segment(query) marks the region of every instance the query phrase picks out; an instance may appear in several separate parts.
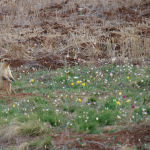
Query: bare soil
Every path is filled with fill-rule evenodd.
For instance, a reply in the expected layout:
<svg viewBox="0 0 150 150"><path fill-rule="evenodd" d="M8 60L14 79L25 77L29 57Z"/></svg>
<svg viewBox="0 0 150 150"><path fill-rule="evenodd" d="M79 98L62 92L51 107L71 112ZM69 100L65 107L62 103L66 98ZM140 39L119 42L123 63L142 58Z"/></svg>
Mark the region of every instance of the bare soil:
<svg viewBox="0 0 150 150"><path fill-rule="evenodd" d="M31 93L16 93L12 92L11 94L7 94L3 93L3 95L1 92L0 96L0 100L3 100L3 102L1 103L8 104L12 103L13 99L18 98L16 99L21 99L27 97L33 96L33 94Z"/></svg>
<svg viewBox="0 0 150 150"><path fill-rule="evenodd" d="M141 125L137 126L133 126L128 128L126 128L123 130L111 133L101 133L101 135L99 134L80 134L74 133L70 131L60 133L55 135L52 143L61 149L65 148L66 149L72 148L88 150L98 150L96 149L102 150L106 150L119 149L126 150L129 148L133 148L134 150L135 146L138 150L145 149L144 144L145 142L149 149L150 145L149 146L150 141L150 126L148 125Z"/></svg>

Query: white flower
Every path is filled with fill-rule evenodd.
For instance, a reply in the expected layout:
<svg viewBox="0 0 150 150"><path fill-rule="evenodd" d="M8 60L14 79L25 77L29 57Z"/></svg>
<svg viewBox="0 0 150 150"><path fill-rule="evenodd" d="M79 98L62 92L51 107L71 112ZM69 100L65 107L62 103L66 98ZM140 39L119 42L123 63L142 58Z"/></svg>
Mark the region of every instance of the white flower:
<svg viewBox="0 0 150 150"><path fill-rule="evenodd" d="M113 73L110 73L111 78L113 75Z"/></svg>
<svg viewBox="0 0 150 150"><path fill-rule="evenodd" d="M90 83L90 80L87 80L88 83Z"/></svg>
<svg viewBox="0 0 150 150"><path fill-rule="evenodd" d="M146 113L148 112L143 112L144 115L148 114Z"/></svg>
<svg viewBox="0 0 150 150"><path fill-rule="evenodd" d="M116 57L113 57L112 60L113 63L116 59Z"/></svg>
<svg viewBox="0 0 150 150"><path fill-rule="evenodd" d="M69 58L70 57L69 54L68 52L66 57Z"/></svg>
<svg viewBox="0 0 150 150"><path fill-rule="evenodd" d="M104 83L107 83L107 79L106 80L105 78Z"/></svg>
<svg viewBox="0 0 150 150"><path fill-rule="evenodd" d="M143 113L146 109L144 108L142 108Z"/></svg>
<svg viewBox="0 0 150 150"><path fill-rule="evenodd" d="M121 118L118 114L117 117L118 119L122 119Z"/></svg>

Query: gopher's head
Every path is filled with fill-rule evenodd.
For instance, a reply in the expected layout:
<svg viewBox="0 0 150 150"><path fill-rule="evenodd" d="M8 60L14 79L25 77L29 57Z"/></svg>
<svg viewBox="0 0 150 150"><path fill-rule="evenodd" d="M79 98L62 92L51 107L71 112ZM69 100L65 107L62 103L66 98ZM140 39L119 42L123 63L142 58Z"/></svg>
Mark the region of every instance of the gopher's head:
<svg viewBox="0 0 150 150"><path fill-rule="evenodd" d="M10 59L6 58L5 58L1 60L1 62L4 68L5 67L6 67L10 65L11 61Z"/></svg>

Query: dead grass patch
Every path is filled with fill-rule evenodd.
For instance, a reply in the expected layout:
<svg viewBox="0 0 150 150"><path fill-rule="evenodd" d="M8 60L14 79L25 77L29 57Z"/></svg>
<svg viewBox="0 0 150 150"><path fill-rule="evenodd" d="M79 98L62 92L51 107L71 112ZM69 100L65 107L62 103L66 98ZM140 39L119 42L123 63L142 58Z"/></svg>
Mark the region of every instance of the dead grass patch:
<svg viewBox="0 0 150 150"><path fill-rule="evenodd" d="M85 1L52 1L50 2L42 0L34 1L36 0L28 1L11 1L7 2L4 0L1 3L1 28L0 33L1 37L0 41L2 49L1 54L8 55L13 59L23 59L30 60L34 58L39 58L39 52L46 56L48 52L50 56L55 54L59 57L62 53L67 52L67 53L74 52L74 56L87 60L92 57L99 59L122 56L122 60L126 57L131 58L143 57L144 58L149 55L149 31L148 12L149 1L134 1L130 2L126 0L122 1L119 0L115 1L94 1L93 4L91 0ZM60 63L58 58L57 62Z"/></svg>

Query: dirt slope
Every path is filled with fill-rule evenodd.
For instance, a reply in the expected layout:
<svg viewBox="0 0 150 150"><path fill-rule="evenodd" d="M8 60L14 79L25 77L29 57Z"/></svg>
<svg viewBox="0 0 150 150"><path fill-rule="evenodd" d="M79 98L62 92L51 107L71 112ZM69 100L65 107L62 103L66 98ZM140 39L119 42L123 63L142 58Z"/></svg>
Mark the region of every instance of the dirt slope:
<svg viewBox="0 0 150 150"><path fill-rule="evenodd" d="M86 61L108 60L113 57L119 57L123 60L125 57L131 59L137 59L143 57L146 61L149 55L150 43L149 39L150 33L149 21L150 13L150 3L148 0L138 1L119 0L115 1L94 1L94 4L91 0L83 1L77 1L61 0L48 2L38 0L26 1L20 0L22 1L12 0L10 1L2 0L0 7L0 31L1 57L11 57L11 59L16 60L12 63L12 67L18 67L22 65L26 65L30 67L38 67L55 68L65 66L65 58L67 55L67 65L73 65L79 59Z"/></svg>

